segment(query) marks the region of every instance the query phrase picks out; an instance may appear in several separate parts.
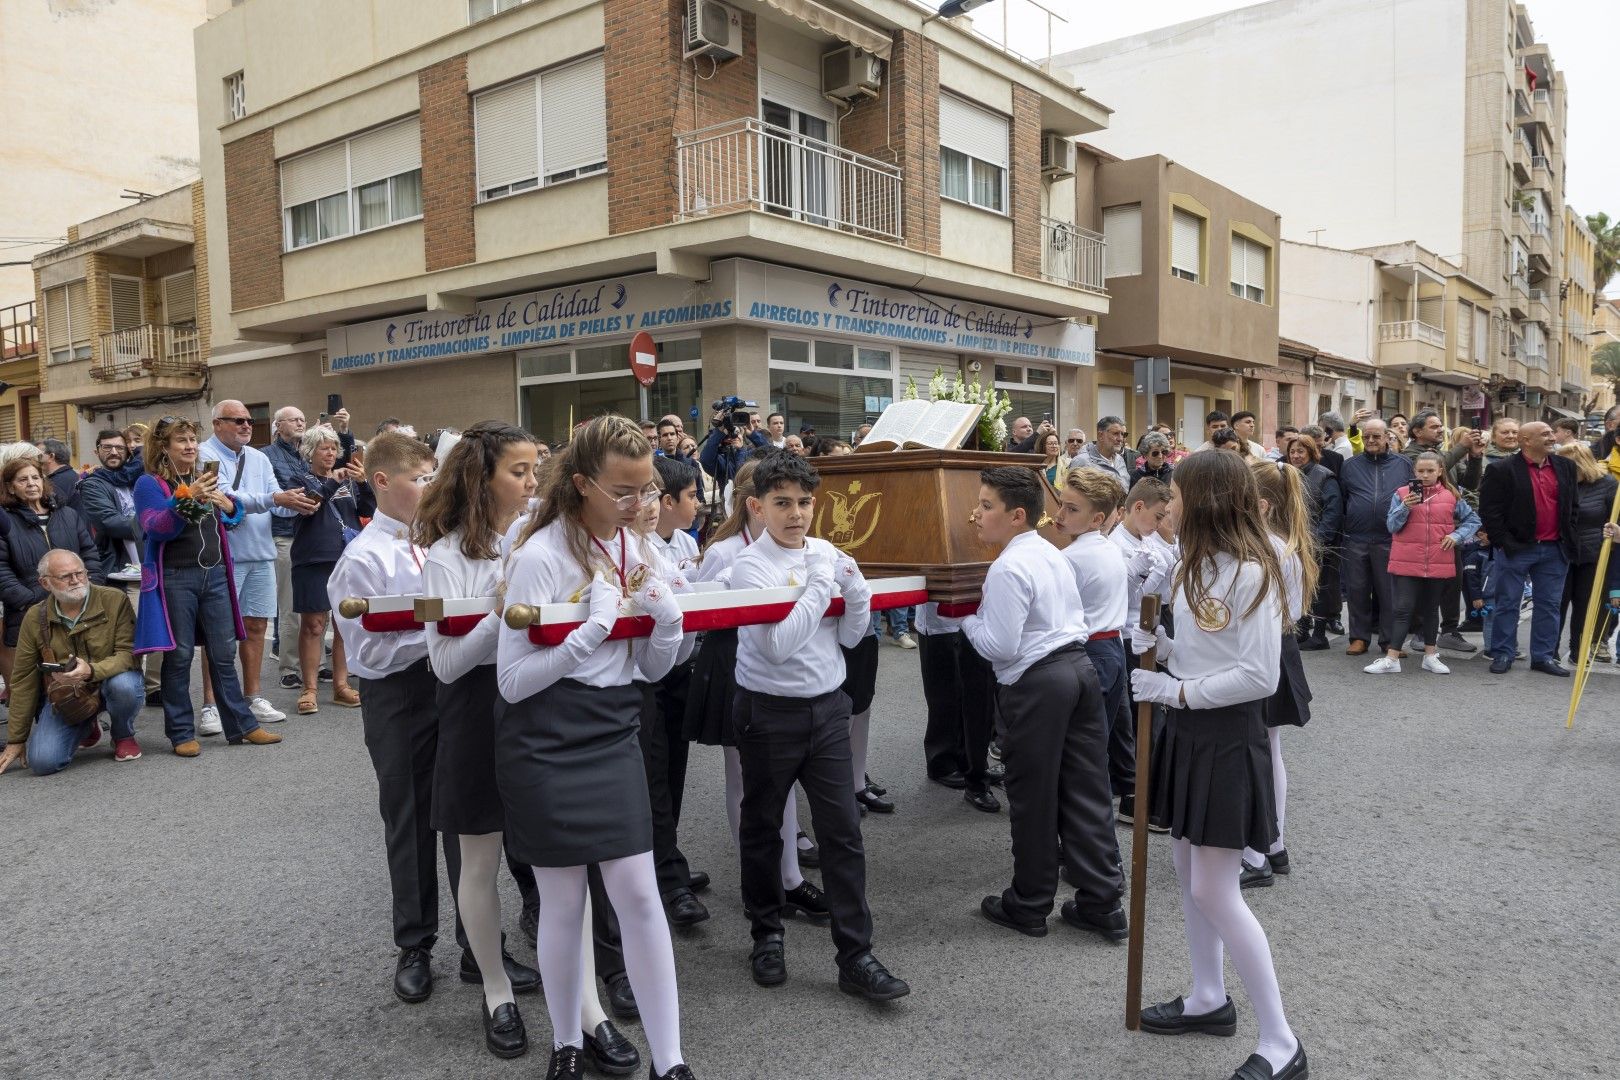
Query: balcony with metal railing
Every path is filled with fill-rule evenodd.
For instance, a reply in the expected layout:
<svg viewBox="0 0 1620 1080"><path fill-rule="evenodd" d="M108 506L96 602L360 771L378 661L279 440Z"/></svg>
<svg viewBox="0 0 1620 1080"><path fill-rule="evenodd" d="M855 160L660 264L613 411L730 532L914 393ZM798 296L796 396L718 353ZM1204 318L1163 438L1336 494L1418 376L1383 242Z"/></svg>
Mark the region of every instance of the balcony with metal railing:
<svg viewBox="0 0 1620 1080"><path fill-rule="evenodd" d="M1546 125L1550 128L1553 122L1552 111L1551 91L1546 89L1536 89L1531 96L1532 116L1536 122Z"/></svg>
<svg viewBox="0 0 1620 1080"><path fill-rule="evenodd" d="M1042 217L1042 273L1045 278L1071 287L1105 295L1105 239L1099 234L1069 222Z"/></svg>
<svg viewBox="0 0 1620 1080"><path fill-rule="evenodd" d="M200 338L196 326L145 324L101 335L90 369L91 377L103 383L144 376L167 376L200 377L204 369Z"/></svg>
<svg viewBox="0 0 1620 1080"><path fill-rule="evenodd" d="M1531 169L1528 184L1531 188L1545 191L1549 191L1551 186L1551 171L1548 157L1543 155L1533 155L1531 161Z"/></svg>
<svg viewBox="0 0 1620 1080"><path fill-rule="evenodd" d="M38 351L38 341L34 301L27 301L22 303L0 308L0 364L21 360L37 361Z"/></svg>
<svg viewBox="0 0 1620 1080"><path fill-rule="evenodd" d="M1378 363L1382 367L1405 371L1433 370L1444 371L1446 367L1446 333L1443 328L1415 318L1379 323Z"/></svg>
<svg viewBox="0 0 1620 1080"><path fill-rule="evenodd" d="M678 221L749 211L766 212L831 229L891 242L902 241L902 172L896 166L748 116L677 136L677 144Z"/></svg>

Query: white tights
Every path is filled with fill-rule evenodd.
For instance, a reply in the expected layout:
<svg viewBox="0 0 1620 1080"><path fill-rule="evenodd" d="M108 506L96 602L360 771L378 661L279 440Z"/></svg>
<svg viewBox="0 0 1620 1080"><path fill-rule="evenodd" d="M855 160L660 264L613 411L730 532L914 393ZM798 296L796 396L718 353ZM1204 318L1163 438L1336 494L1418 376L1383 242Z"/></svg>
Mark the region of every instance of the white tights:
<svg viewBox="0 0 1620 1080"><path fill-rule="evenodd" d="M457 896L458 909L472 952L482 974L486 1009L491 1013L502 1004L513 1002L513 991L503 963L500 906L497 887L498 870L503 854L503 833L458 836L462 860ZM581 1003L581 1031L594 1031L606 1018L596 991L591 913L588 895L583 920L583 972Z"/></svg>
<svg viewBox="0 0 1620 1080"><path fill-rule="evenodd" d="M857 795L867 787L865 778L867 762L871 713L869 709L851 715L850 744L853 772L854 788Z"/></svg>
<svg viewBox="0 0 1620 1080"><path fill-rule="evenodd" d="M675 967L668 923L658 890L653 857L650 851L598 864L605 889L619 919L626 971L638 1004L655 1074L661 1074L684 1061L680 1047L679 1010ZM588 908L587 870L586 866L555 868L533 868L540 895L537 955L553 1030L553 1046L583 1046L582 1032L573 1030L580 1018L590 949L582 945L581 931Z"/></svg>
<svg viewBox="0 0 1620 1080"><path fill-rule="evenodd" d="M1276 1071L1288 1063L1299 1045L1286 1020L1269 945L1263 929L1241 896L1239 875L1241 850L1196 846L1181 838L1173 841L1173 859L1182 894L1182 903L1192 975L1192 988L1185 996L1184 1011L1192 1016L1219 1009L1225 1002L1223 951L1228 952L1254 1007L1259 1029L1258 1052Z"/></svg>
<svg viewBox="0 0 1620 1080"><path fill-rule="evenodd" d="M1285 849L1283 835L1287 788L1287 774L1282 754L1281 735L1282 728L1268 728L1268 735L1273 773L1273 782L1275 797L1275 812L1277 824L1277 838L1269 850L1270 854L1278 854ZM1249 866L1260 867L1264 861L1258 851L1245 847L1242 858Z"/></svg>
<svg viewBox="0 0 1620 1080"><path fill-rule="evenodd" d="M794 790L790 787L783 814L780 834L782 839L781 872L783 889L789 891L798 888L804 881L799 862L797 805ZM723 747L726 795L729 824L734 845L740 853L740 809L742 798L742 781L739 754L736 747Z"/></svg>

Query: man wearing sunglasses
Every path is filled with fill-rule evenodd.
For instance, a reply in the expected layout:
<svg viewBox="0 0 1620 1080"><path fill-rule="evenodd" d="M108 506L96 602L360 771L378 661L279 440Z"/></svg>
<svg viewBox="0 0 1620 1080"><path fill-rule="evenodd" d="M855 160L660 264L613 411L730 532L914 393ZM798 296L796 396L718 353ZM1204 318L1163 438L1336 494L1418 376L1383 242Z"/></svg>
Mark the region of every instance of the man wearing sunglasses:
<svg viewBox="0 0 1620 1080"><path fill-rule="evenodd" d="M277 612L276 547L271 528L270 516L289 518L313 513L321 505L302 490L284 490L267 455L249 445L254 423L246 407L236 399L217 402L212 412L213 435L199 447L199 460L219 462L219 487L242 500L245 517L232 534L231 547L234 564L234 584L247 636L240 648L243 693L256 720L269 724L286 718L259 693L267 626ZM199 734L209 734L218 724L217 713L206 700L198 728Z"/></svg>

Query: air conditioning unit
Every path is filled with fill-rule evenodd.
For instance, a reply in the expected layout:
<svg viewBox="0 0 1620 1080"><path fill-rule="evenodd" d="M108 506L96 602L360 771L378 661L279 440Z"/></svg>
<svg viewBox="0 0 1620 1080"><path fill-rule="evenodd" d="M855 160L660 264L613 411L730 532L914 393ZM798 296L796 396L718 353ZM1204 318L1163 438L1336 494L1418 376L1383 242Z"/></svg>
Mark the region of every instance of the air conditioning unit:
<svg viewBox="0 0 1620 1080"><path fill-rule="evenodd" d="M718 0L687 0L687 9L684 21L684 58L708 55L718 60L737 57L743 52L741 15L738 10Z"/></svg>
<svg viewBox="0 0 1620 1080"><path fill-rule="evenodd" d="M1076 148L1075 144L1067 138L1052 132L1046 132L1042 134L1041 153L1041 167L1043 175L1055 179L1066 178L1074 175Z"/></svg>
<svg viewBox="0 0 1620 1080"><path fill-rule="evenodd" d="M822 92L826 96L848 101L864 96L875 97L881 85L884 63L878 56L852 46L844 46L825 53L821 59L821 74Z"/></svg>

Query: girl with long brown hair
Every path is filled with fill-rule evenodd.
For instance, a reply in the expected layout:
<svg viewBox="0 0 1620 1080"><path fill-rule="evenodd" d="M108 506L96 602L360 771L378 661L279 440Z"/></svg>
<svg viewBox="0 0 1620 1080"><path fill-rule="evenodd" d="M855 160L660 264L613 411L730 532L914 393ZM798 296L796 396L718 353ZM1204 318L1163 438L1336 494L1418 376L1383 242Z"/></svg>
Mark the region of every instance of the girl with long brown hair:
<svg viewBox="0 0 1620 1080"><path fill-rule="evenodd" d="M1178 513L1181 560L1171 581L1174 638L1160 629L1146 643L1132 635L1138 652L1154 645L1166 671L1135 670L1131 676L1133 699L1168 706L1163 743L1154 762L1153 815L1170 828L1192 971L1192 989L1184 996L1143 1010L1142 1029L1161 1034L1192 1032L1233 1035L1237 1016L1224 987L1223 952L1229 954L1254 1006L1259 1029L1258 1049L1240 1068L1237 1075L1301 1080L1309 1074L1303 1045L1287 1024L1266 934L1242 898L1239 879L1243 848L1267 851L1278 837L1263 711L1277 684L1288 586L1266 527L1254 475L1240 455L1213 452L1192 454L1177 466L1172 481Z"/></svg>
<svg viewBox="0 0 1620 1080"><path fill-rule="evenodd" d="M670 933L655 876L649 796L637 733L642 701L632 674L655 680L670 671L682 642L682 611L634 532L647 507L660 497L649 442L635 421L609 414L587 422L552 462L539 510L520 531L508 563L506 604L587 603L589 617L557 646L535 646L525 631L502 625L497 646L497 684L502 701L496 710L494 746L496 778L513 853L534 868L541 899L537 951L554 1034L549 1077L579 1077L584 1063L583 1033L577 1033L583 989L581 942L589 865L596 864L621 926L626 966L648 1040L657 1080L693 1077L681 1054L676 980ZM627 597L655 621L647 639L609 640Z"/></svg>

